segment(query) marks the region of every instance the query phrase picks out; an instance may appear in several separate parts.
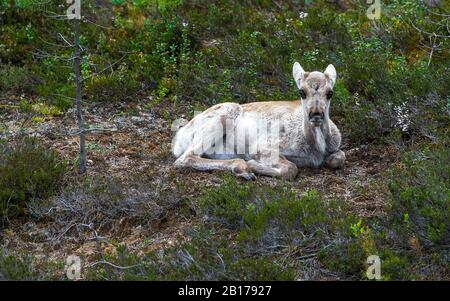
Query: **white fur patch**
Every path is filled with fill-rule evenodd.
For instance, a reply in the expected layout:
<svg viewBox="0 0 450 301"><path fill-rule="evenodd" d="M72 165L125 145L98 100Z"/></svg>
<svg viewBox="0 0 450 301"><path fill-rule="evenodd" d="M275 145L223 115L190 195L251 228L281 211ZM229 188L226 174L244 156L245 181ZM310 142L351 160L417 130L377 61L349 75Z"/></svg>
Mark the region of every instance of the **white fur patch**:
<svg viewBox="0 0 450 301"><path fill-rule="evenodd" d="M336 72L335 68L331 63L326 69L324 72L324 74L328 75L332 82L332 86L334 86L336 82L337 73Z"/></svg>
<svg viewBox="0 0 450 301"><path fill-rule="evenodd" d="M326 144L325 139L323 133L320 128L321 127L314 127L316 144L318 148L321 153L325 153L326 148Z"/></svg>
<svg viewBox="0 0 450 301"><path fill-rule="evenodd" d="M301 81L305 72L304 70L298 62L295 62L293 66L293 77L299 89L301 89Z"/></svg>

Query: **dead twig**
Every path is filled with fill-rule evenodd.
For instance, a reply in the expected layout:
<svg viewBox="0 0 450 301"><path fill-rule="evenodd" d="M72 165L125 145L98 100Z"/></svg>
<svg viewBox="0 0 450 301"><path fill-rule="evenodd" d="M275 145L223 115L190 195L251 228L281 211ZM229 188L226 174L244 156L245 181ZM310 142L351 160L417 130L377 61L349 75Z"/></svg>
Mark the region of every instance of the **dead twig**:
<svg viewBox="0 0 450 301"><path fill-rule="evenodd" d="M101 132L118 132L118 129L113 129L95 128L91 128L89 129L85 129L81 131L79 130L75 132L69 132L69 135L78 135L82 132L84 133Z"/></svg>
<svg viewBox="0 0 450 301"><path fill-rule="evenodd" d="M117 269L121 269L121 270L125 269L129 269L134 268L142 265L140 264L138 264L130 266L119 266L110 262L106 260L100 260L102 261L95 262L88 265L85 267L92 267L99 264L105 264Z"/></svg>
<svg viewBox="0 0 450 301"><path fill-rule="evenodd" d="M80 226L85 227L89 229L94 233L94 237L89 240L94 240L96 241L96 245L97 251L100 257L103 261L105 261L103 253L101 249L101 241L105 239L105 237L99 236L96 230L93 228L92 223L90 224L77 224Z"/></svg>

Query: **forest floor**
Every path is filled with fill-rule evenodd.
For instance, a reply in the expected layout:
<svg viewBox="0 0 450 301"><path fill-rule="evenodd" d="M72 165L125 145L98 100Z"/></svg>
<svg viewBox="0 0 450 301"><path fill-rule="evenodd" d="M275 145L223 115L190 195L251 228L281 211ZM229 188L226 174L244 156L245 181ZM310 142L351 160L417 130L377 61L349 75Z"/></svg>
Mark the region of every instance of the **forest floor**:
<svg viewBox="0 0 450 301"><path fill-rule="evenodd" d="M108 103L86 104L86 122L93 128L101 128L107 131L93 131L87 135L88 155L88 173L81 178L77 173L78 139L75 112L71 110L59 117L46 116L37 121L33 119L34 113L21 111L18 107L19 100L12 98L0 102L0 138L13 141L23 134L38 137L68 160L71 170L66 176L60 194L55 201L30 208L32 219L12 221L0 242L1 246L7 249L14 249L37 258L47 258L56 262L64 261L69 254L82 255L86 265L93 264L98 260L98 253L107 254L115 251L115 246L125 243L130 251L137 254L174 245L178 239L189 239L185 232L201 221L184 213L186 200L195 198L205 187L218 186L222 183L222 173L187 170L177 171L172 166L171 142L173 135L171 124L176 117L192 118L192 108L171 105L148 107L143 101L132 103ZM343 149L347 155L347 161L343 170L317 169L302 169L292 184L291 188L300 194L311 188L316 188L324 198L341 200L348 203L352 211L366 219L384 214L388 191L383 178L387 169L398 163L398 153L395 146L386 147L373 144L350 147L344 132ZM94 189L98 183L108 183L108 194L102 198L114 198L114 188L131 203L128 207L108 207L100 201L89 200L94 194L84 194L81 189ZM284 180L259 176L257 180L258 185L276 185ZM143 202L145 214L135 212L139 207L133 207L132 202ZM67 205L67 199L89 203Z"/></svg>

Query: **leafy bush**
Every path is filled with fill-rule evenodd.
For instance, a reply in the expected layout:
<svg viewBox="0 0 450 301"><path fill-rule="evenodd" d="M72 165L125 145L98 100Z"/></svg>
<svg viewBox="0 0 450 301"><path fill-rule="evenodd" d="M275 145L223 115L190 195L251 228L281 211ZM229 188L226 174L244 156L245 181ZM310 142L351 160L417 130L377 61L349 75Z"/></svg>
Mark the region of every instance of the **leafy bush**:
<svg viewBox="0 0 450 301"><path fill-rule="evenodd" d="M154 11L156 2L147 0L123 1L105 1L100 7L96 1L83 1L83 12L89 20L102 26L96 26L89 22L81 24L81 44L87 51L83 53L82 75L86 78L85 92L86 98L96 101L122 100L139 92L150 94L158 101L170 100L207 105L228 101L245 102L265 100L298 99L298 92L291 77L292 62L299 60L307 71L322 70L331 62L337 67L338 81L332 107L332 115L352 145L374 141L383 142L421 136L433 139L448 120L447 106L449 73L448 39L440 39L431 61L428 51L421 46L425 41L411 23L430 32L446 35L445 19L429 11L423 2L411 1L392 1L386 4L382 19L375 24L365 16L367 5L355 2L344 14L339 12L337 6L324 0L303 4L296 1L284 1L279 8L273 1L244 2L240 1L217 1L213 3L202 1L159 1L161 16L157 18ZM61 109L67 109L72 103L61 95L73 97L74 74L68 65L73 49L53 46L64 42L50 33L58 32L69 38L72 29L55 20L48 20L36 5L7 6L0 27L0 33L4 46L0 47L1 61L19 65L36 64L39 76L46 82L37 86L38 93L48 98ZM44 8L57 12L63 8L48 3ZM56 56L31 56L41 52L58 54ZM45 26L38 20L45 20ZM299 10L308 14L299 14Z"/></svg>
<svg viewBox="0 0 450 301"><path fill-rule="evenodd" d="M403 163L403 166L394 172L394 176L390 183L390 188L393 198L391 212L394 222L400 229L399 233L406 234L406 238L403 234L405 245L409 245L409 240L412 236L418 239L419 243L426 248L438 249L446 247L450 244L450 154L448 147L439 147L435 149L425 149L419 152L414 152L407 155Z"/></svg>
<svg viewBox="0 0 450 301"><path fill-rule="evenodd" d="M238 182L234 177L226 176L221 187L206 189L198 199L193 200L192 205L194 209L205 224L190 231L188 241L179 241L177 245L161 253L151 252L144 256L133 255L123 246L118 248L119 254L108 258L116 264L124 266L137 266L122 272L104 267L90 270L90 278L98 279L205 280L294 280L298 271L304 268L298 256L316 256L310 252L322 251L327 254L330 247L354 240L350 234L349 225L357 220L343 210L342 205L336 202L329 204L321 200L314 190L303 196L298 196L286 187L259 187L255 184ZM352 272L364 266L365 258L356 263L362 256L356 258L354 251L346 254L334 254L332 258L339 256L355 263ZM335 267L325 262L332 259L323 257L325 266ZM285 254L283 260L276 254ZM365 254L364 250L358 252Z"/></svg>
<svg viewBox="0 0 450 301"><path fill-rule="evenodd" d="M48 280L46 281L55 280L62 280L66 279L64 274L62 272L64 269L64 262L55 263L46 257L39 260L37 260L30 255L16 252L8 252L7 250L0 248L0 281L29 281Z"/></svg>
<svg viewBox="0 0 450 301"><path fill-rule="evenodd" d="M49 150L35 139L28 138L24 138L19 141L11 145L1 142L0 147L0 219L3 223L7 219L21 215L25 213L29 203L35 199L50 197L57 190L57 186L65 170L65 165L59 158L55 152Z"/></svg>
<svg viewBox="0 0 450 301"><path fill-rule="evenodd" d="M0 92L9 92L18 94L35 92L38 83L38 79L31 71L28 67L20 67L11 65L1 66L0 64Z"/></svg>
<svg viewBox="0 0 450 301"><path fill-rule="evenodd" d="M2 276L6 278L1 280L17 280L15 281L24 280L32 280L37 278L37 272L32 270L31 263L31 257L23 259L19 259L12 255L5 255L0 252L0 277Z"/></svg>
<svg viewBox="0 0 450 301"><path fill-rule="evenodd" d="M125 100L130 98L138 92L140 87L140 83L133 79L128 76L123 76L114 74L114 75L99 76L94 78L87 83L85 91L88 97L95 101L108 101Z"/></svg>
<svg viewBox="0 0 450 301"><path fill-rule="evenodd" d="M225 183L218 189L206 190L203 196L198 199L198 211L216 225L221 225L231 229L239 230L239 238L244 241L259 241L264 245L275 245L297 240L301 242L300 237L311 236L316 238L325 233L339 233L348 234L347 225L353 221L354 217L343 215L343 205L335 201L325 202L321 200L317 191L311 189L304 195L300 196L290 191L288 187L279 187L272 189L266 187L262 188L247 183L243 184L238 182L233 178L227 177ZM322 237L325 241L328 237Z"/></svg>
<svg viewBox="0 0 450 301"><path fill-rule="evenodd" d="M370 255L363 248L361 240L355 240L351 241L344 241L333 246L329 249L324 250L320 250L318 256L320 260L324 264L326 268L344 275L351 276L357 279L363 279L366 265L365 263L368 255Z"/></svg>

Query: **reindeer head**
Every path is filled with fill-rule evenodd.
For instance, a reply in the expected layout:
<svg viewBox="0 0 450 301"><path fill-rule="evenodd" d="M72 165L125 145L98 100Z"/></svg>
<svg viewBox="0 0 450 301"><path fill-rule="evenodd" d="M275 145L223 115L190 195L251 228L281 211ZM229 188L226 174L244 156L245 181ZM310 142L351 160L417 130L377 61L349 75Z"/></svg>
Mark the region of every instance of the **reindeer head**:
<svg viewBox="0 0 450 301"><path fill-rule="evenodd" d="M336 71L333 65L330 64L323 73L315 71L313 72L306 72L297 61L293 66L293 76L300 91L301 100L305 119L313 126L319 126L329 118L329 111L330 103L333 93L333 89L336 79Z"/></svg>

